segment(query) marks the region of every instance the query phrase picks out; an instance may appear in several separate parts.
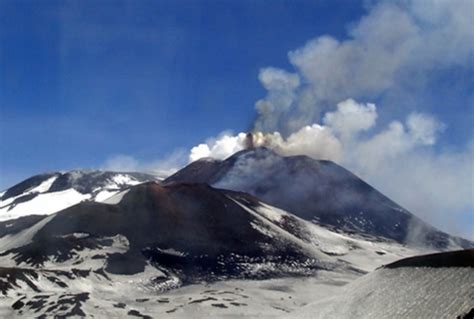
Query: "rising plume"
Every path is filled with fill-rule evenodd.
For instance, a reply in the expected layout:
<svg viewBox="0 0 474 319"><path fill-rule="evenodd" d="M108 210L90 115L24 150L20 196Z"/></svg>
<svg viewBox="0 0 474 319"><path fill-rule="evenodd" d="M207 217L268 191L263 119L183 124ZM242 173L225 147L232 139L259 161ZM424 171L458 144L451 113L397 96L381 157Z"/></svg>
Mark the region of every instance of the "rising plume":
<svg viewBox="0 0 474 319"><path fill-rule="evenodd" d="M259 80L268 93L255 104L257 119L253 125L252 142L254 146L265 146L282 155L307 155L314 158L332 160L350 169L416 214L449 231L460 232L461 226L453 223L455 215L474 210L473 199L472 161L474 157L472 136L468 136L463 149L442 148L437 145L440 135L450 128L431 115L429 103L417 103L414 108L413 101L420 102L416 95L430 84L426 80L434 70L472 69L474 34L470 1L456 1L420 2L403 1L379 3L369 8L367 15L348 29L347 39L340 40L328 35L318 37L309 41L302 47L288 53L292 71L271 67L260 69ZM235 134L224 132L216 138L212 138L190 150L189 160L193 161L203 157L222 159L246 147L246 133Z"/></svg>

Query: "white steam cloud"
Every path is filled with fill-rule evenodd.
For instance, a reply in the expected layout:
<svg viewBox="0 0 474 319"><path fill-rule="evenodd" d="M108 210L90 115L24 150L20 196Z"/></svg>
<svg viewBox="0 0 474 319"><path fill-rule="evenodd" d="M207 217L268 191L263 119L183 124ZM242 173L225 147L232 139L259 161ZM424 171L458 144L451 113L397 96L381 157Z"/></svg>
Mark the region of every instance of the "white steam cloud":
<svg viewBox="0 0 474 319"><path fill-rule="evenodd" d="M253 143L255 147L259 147L264 146L272 149L283 155L297 155L304 154L314 158L336 160L341 159L342 155L342 146L331 130L326 127L316 124L310 126L306 126L284 139L278 132L264 134L260 132L253 134ZM246 148L247 144L246 133L240 133L236 135L232 135L229 133L224 133L217 139L211 139L204 143L192 148L189 157L190 162L203 158L210 157L217 159L224 159L237 152Z"/></svg>
<svg viewBox="0 0 474 319"><path fill-rule="evenodd" d="M239 151L243 149L245 145L246 133L241 133L233 136L231 132L223 132L216 138L207 139L206 143L201 144L192 148L190 152L189 158L189 162L192 162L201 158L205 158L210 157L217 159L224 159L234 153Z"/></svg>
<svg viewBox="0 0 474 319"><path fill-rule="evenodd" d="M254 105L258 114L253 133L255 146L266 146L283 155L307 155L316 159L330 159L351 170L415 214L442 229L474 238L474 230L463 229L459 215L474 211L474 149L473 136L467 136L466 146L462 149L437 145L439 135L449 128L428 113L430 105L416 105L417 109L426 112L413 112L413 104L419 91L427 88L432 72L457 68L473 69L474 46L473 4L470 0L410 1L380 2L373 6L365 16L348 30L348 38L342 41L327 35L316 38L288 54L290 62L294 68L292 72L272 67L262 69L258 77L268 94ZM245 148L246 133L234 135L228 132L193 148L189 156L190 162L204 157L224 158ZM397 106L397 114L407 113L406 118L385 121L390 113L383 108ZM355 101L377 101L378 108L372 103L360 103ZM385 119L382 124L376 122L380 117Z"/></svg>

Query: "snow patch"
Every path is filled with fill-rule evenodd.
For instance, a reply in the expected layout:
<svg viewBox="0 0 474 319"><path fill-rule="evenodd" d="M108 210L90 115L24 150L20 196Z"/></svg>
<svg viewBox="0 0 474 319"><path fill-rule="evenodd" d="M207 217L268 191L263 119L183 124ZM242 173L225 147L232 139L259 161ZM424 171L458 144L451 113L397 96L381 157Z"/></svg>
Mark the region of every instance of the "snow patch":
<svg viewBox="0 0 474 319"><path fill-rule="evenodd" d="M447 268L407 267L394 269L380 269L355 281L344 287L340 293L307 306L297 311L287 318L309 318L313 319L322 318L326 319L337 318L371 319L388 318L456 318L460 315L469 312L473 306L472 300L474 277L474 269L469 267L463 268Z"/></svg>
<svg viewBox="0 0 474 319"><path fill-rule="evenodd" d="M289 214L285 211L281 209L268 205L264 203L260 203L260 206L255 209L255 211L263 216L269 220L277 223L281 222L282 218L282 216L288 215Z"/></svg>
<svg viewBox="0 0 474 319"><path fill-rule="evenodd" d="M113 176L111 179L112 182L119 185L136 185L140 183L139 181L130 176L122 174L120 174Z"/></svg>
<svg viewBox="0 0 474 319"><path fill-rule="evenodd" d="M109 204L113 204L115 205L120 203L123 198L130 190L131 189L127 189L125 190L120 192L102 201L102 203Z"/></svg>
<svg viewBox="0 0 474 319"><path fill-rule="evenodd" d="M76 204L91 197L91 194L82 194L73 189L68 189L68 190L56 192L40 194L31 200L17 204L13 206L8 206L0 208L0 221L10 220L29 215L49 215Z"/></svg>
<svg viewBox="0 0 474 319"><path fill-rule="evenodd" d="M32 226L18 233L11 235L7 235L1 238L0 239L0 252L2 252L19 247L24 246L31 243L32 239L37 232L45 226L48 222L54 218L54 215L47 217L40 221L36 223Z"/></svg>
<svg viewBox="0 0 474 319"><path fill-rule="evenodd" d="M74 232L76 233L67 234L59 236L61 238L72 238L79 239L86 238L90 236L90 234L81 232Z"/></svg>
<svg viewBox="0 0 474 319"><path fill-rule="evenodd" d="M102 190L97 193L94 198L94 201L99 202L103 202L113 196L119 192L120 191L108 190Z"/></svg>
<svg viewBox="0 0 474 319"><path fill-rule="evenodd" d="M35 187L31 188L20 194L16 196L10 197L4 201L0 201L0 210L11 204L17 199L21 197L35 193L43 193L49 190L49 189L57 178L57 176L54 176L44 181L39 185ZM6 192L5 190L4 192L0 194L0 199Z"/></svg>
<svg viewBox="0 0 474 319"><path fill-rule="evenodd" d="M39 185L29 190L25 193L21 195L24 195L36 192L39 193L43 193L48 191L54 182L57 178L57 176L54 176L50 178L43 182Z"/></svg>
<svg viewBox="0 0 474 319"><path fill-rule="evenodd" d="M172 248L164 249L156 248L158 251L164 254L166 254L179 257L184 257L188 254L187 253L179 251L176 250Z"/></svg>
<svg viewBox="0 0 474 319"><path fill-rule="evenodd" d="M254 222L251 222L251 227L268 237L273 238L274 236L272 232L267 228Z"/></svg>

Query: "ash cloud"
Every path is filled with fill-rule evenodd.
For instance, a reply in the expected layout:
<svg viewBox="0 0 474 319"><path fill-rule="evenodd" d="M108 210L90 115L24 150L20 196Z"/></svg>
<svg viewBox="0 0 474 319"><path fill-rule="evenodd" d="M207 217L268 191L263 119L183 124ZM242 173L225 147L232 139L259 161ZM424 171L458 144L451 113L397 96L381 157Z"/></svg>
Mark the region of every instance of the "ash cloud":
<svg viewBox="0 0 474 319"><path fill-rule="evenodd" d="M256 102L256 109L258 116L255 126L256 131L270 132L278 131L286 136L306 125L319 122L322 113L332 109L337 103L348 98L385 101L389 99L408 101L420 91L426 83L432 71L454 67L472 66L474 34L472 24L474 5L469 1L456 0L452 1L407 1L381 2L376 5L359 21L348 30L348 39L340 40L328 35L321 36L309 41L302 47L288 53L289 60L294 68L293 73L273 67L261 69L259 77L260 81L268 93L266 97ZM400 103L396 107L404 108L407 103Z"/></svg>

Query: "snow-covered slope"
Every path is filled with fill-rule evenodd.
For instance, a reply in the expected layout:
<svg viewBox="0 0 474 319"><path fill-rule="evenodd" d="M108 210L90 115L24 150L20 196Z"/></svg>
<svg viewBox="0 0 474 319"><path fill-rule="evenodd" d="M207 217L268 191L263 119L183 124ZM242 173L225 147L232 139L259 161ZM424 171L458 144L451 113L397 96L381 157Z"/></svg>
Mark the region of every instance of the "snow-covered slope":
<svg viewBox="0 0 474 319"><path fill-rule="evenodd" d="M38 175L32 177L4 191L0 197L0 221L8 220L30 215L48 215L76 204L84 200L102 201L123 189L146 181L156 180L155 176L139 173L122 173L90 170L88 171L72 171L64 173L53 173Z"/></svg>
<svg viewBox="0 0 474 319"><path fill-rule="evenodd" d="M473 318L474 312L474 250L467 250L415 257L400 261L379 269L349 284L332 296L311 304L293 313L287 318L322 318L326 319L337 318L362 318L366 319L397 318L429 319L434 318Z"/></svg>
<svg viewBox="0 0 474 319"><path fill-rule="evenodd" d="M0 314L7 316L69 315L114 317L135 314L152 315L159 313L187 317L198 309L203 310L202 317L210 310L220 318L232 307L248 314L257 314L261 305L257 298L264 298L270 314L294 310L298 304L279 300L282 294L278 292L263 297L250 279L266 280L269 286L290 276L315 276L331 289L350 279L361 275L384 263L419 253L393 241L364 238L332 231L298 218L290 213L263 203L247 194L216 189L200 184L175 184L164 187L152 182L134 186L115 195L104 203L84 202L48 216L29 216L0 223L0 290L4 297L0 299ZM229 291L215 281L239 279L235 290ZM247 293L255 295L256 300L243 300L251 297L236 288L245 286L245 282L254 287ZM189 287L203 282L218 287L214 292L203 286L196 291ZM182 286L187 300L167 290Z"/></svg>
<svg viewBox="0 0 474 319"><path fill-rule="evenodd" d="M251 206L254 213L285 230L299 239L306 245L316 248L328 256L331 256L361 273L373 271L375 268L398 259L408 256L416 255L422 252L428 252L427 248L416 247L412 247L400 244L395 241L369 236L361 236L352 233L336 232L319 225L309 222L283 210L261 202L256 205L248 202L243 198L233 195L242 203ZM458 249L461 247L453 245L451 249ZM265 228L259 231L265 232Z"/></svg>

